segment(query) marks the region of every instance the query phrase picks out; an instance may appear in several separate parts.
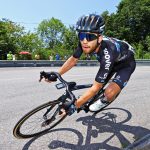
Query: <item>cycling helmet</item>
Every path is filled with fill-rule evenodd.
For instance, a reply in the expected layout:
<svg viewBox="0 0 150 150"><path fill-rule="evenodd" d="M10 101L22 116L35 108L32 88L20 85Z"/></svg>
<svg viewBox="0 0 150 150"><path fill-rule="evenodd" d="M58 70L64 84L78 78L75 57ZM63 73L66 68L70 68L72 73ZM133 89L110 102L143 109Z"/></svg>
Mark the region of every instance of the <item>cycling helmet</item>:
<svg viewBox="0 0 150 150"><path fill-rule="evenodd" d="M104 30L105 24L105 23L102 17L98 15L94 14L90 14L85 16L80 17L76 24L76 30L79 32L89 32L102 34Z"/></svg>

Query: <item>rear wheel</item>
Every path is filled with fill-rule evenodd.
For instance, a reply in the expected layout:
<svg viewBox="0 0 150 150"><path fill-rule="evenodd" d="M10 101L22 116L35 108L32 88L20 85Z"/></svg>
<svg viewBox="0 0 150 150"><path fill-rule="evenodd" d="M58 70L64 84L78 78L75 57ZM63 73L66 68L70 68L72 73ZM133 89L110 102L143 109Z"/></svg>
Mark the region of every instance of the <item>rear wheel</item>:
<svg viewBox="0 0 150 150"><path fill-rule="evenodd" d="M66 116L60 116L59 114L60 110L59 109L59 105L60 101L56 100L57 101L50 102L43 104L36 108L31 111L21 118L17 123L14 128L13 133L16 138L29 138L40 135L41 134L46 132L54 127L62 121Z"/></svg>

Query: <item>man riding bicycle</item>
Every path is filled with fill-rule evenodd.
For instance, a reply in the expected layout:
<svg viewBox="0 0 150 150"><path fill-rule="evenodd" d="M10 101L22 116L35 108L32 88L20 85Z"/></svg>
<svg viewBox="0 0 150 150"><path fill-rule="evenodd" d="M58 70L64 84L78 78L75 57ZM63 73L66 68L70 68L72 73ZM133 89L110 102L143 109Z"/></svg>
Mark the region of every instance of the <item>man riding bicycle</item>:
<svg viewBox="0 0 150 150"><path fill-rule="evenodd" d="M70 112L71 115L77 108L79 108L90 99L98 93L98 92L102 87L105 81L111 72L115 71L116 73L113 79L109 84L105 90L104 94L101 99L98 100L89 107L90 111L94 111L92 112L98 111L102 109L107 106L110 102L112 102L125 86L127 83L132 73L134 72L136 65L134 57L134 51L133 47L126 42L113 38L107 37L103 35L105 24L103 19L101 16L94 14L89 14L91 15L83 16L78 20L76 25L76 29L78 33L79 43L74 53L63 65L58 71L58 73L62 75L72 68L74 66L75 66L82 53L89 54L94 54L99 62L100 62L100 67L98 72L95 78L95 80L91 88L88 89L80 98L76 100L74 104L68 103L67 104L63 106L64 110ZM44 80L48 81L56 81L56 77L52 76L49 78Z"/></svg>

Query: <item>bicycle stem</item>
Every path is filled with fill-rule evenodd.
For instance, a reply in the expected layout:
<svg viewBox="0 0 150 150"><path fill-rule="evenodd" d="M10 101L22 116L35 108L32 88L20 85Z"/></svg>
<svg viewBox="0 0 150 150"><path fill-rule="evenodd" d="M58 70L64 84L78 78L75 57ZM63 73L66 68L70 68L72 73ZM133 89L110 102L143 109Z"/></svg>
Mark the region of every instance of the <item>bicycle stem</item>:
<svg viewBox="0 0 150 150"><path fill-rule="evenodd" d="M60 74L56 72L51 72L53 73L57 76L60 81L61 82L65 85L66 89L67 93L68 92L71 99L73 103L75 102L76 98L75 96L71 91L69 87L68 82L63 79Z"/></svg>
<svg viewBox="0 0 150 150"><path fill-rule="evenodd" d="M56 75L57 77L60 81L60 82L64 84L66 88L66 91L69 95L72 102L73 104L75 102L76 98L75 96L70 89L69 86L68 82L64 80L58 72L46 72L42 71L41 73L40 71L40 80L38 81L41 81L43 77L46 77L46 79L48 75Z"/></svg>

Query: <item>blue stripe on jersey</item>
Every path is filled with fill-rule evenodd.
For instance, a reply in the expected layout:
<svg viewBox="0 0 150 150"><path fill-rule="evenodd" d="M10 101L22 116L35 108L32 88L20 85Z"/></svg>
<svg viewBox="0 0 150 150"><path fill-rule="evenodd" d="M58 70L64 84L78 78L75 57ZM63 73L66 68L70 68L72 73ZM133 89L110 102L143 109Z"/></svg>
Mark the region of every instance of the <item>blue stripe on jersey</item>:
<svg viewBox="0 0 150 150"><path fill-rule="evenodd" d="M118 52L120 52L120 44L116 41L120 41L120 40L112 38L110 38L105 36L104 35L103 40L108 40L115 44L116 47Z"/></svg>

